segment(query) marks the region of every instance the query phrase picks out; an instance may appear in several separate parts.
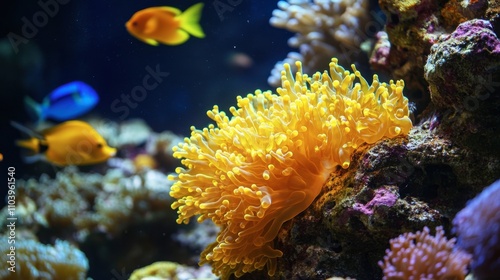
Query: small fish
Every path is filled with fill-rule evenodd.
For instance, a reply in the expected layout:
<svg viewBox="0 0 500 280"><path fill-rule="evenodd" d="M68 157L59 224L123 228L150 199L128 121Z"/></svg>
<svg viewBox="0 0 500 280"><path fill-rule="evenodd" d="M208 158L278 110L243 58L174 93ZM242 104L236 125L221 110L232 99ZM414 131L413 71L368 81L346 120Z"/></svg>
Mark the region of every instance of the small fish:
<svg viewBox="0 0 500 280"><path fill-rule="evenodd" d="M204 3L199 3L192 6L182 13L179 9L172 7L165 6L161 7L153 7L141 10L135 13L125 25L129 33L138 39L150 45L156 46L160 43L168 45L178 45L184 43L191 35L200 38L206 37L199 23Z"/></svg>
<svg viewBox="0 0 500 280"><path fill-rule="evenodd" d="M58 121L64 121L78 117L92 109L99 102L99 97L95 90L89 85L80 81L74 81L58 87L53 91L43 100L42 104L38 104L34 100L27 96L25 98L25 103L28 111L33 115L38 124L46 119L52 119Z"/></svg>
<svg viewBox="0 0 500 280"><path fill-rule="evenodd" d="M116 149L108 146L104 138L91 126L87 122L73 120L62 123L37 133L15 122L10 122L14 127L30 135L30 139L16 141L16 145L30 150L33 155L25 159L29 162L34 162L38 160L44 160L59 166L78 165L84 165L93 164L105 161L116 154Z"/></svg>

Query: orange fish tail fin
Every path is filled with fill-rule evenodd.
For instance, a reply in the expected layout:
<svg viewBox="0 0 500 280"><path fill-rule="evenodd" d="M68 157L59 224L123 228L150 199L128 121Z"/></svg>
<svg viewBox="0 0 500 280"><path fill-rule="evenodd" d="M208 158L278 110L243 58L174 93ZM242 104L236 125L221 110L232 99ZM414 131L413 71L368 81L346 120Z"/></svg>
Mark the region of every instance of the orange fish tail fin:
<svg viewBox="0 0 500 280"><path fill-rule="evenodd" d="M29 138L31 139L22 140L18 140L15 142L17 146L25 148L31 150L34 154L38 154L40 151L40 140L36 138Z"/></svg>
<svg viewBox="0 0 500 280"><path fill-rule="evenodd" d="M204 38L205 35L199 23L201 17L202 11L204 4L202 3L197 3L189 8L180 15L178 17L180 21L180 28L184 30L193 36L199 38Z"/></svg>

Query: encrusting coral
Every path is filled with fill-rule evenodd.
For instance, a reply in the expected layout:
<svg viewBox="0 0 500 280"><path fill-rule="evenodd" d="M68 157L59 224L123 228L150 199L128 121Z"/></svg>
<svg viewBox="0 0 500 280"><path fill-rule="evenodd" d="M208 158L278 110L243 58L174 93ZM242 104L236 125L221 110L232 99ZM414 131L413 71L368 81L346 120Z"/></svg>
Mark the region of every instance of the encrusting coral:
<svg viewBox="0 0 500 280"><path fill-rule="evenodd" d="M454 250L455 238L448 240L445 235L442 227L436 227L436 236L431 236L428 228L424 227L423 231L419 231L415 233L406 233L398 237L390 240L391 250L387 250L383 261L379 261L379 266L384 270L384 280L408 279L465 279L467 272L467 266L472 258L466 253L459 250Z"/></svg>
<svg viewBox="0 0 500 280"><path fill-rule="evenodd" d="M267 267L269 275L274 275L277 265L276 258L282 256L282 252L274 248L274 240L283 224L307 208L320 192L331 172L339 166L349 168L351 154L362 144L375 142L385 137L393 138L399 135L407 135L412 126L408 109L408 101L402 94L404 85L403 81L380 83L376 74L370 86L352 64L353 74L339 66L335 57L330 64L330 70L310 76L303 74L301 62L297 62L298 71L294 78L289 65L285 63L282 75L282 87L277 89L277 93L256 91L252 94L237 98L237 108L230 107L231 118L216 106L206 114L217 123L201 130L192 127L191 136L174 148L174 156L182 159L183 167L176 168L177 176L168 176L175 181L169 194L177 200L171 207L178 210L178 223L187 223L192 216L199 215L198 222L210 219L221 228L217 240L202 252L200 264L210 263L215 274L227 279L232 274L239 277L246 273Z"/></svg>

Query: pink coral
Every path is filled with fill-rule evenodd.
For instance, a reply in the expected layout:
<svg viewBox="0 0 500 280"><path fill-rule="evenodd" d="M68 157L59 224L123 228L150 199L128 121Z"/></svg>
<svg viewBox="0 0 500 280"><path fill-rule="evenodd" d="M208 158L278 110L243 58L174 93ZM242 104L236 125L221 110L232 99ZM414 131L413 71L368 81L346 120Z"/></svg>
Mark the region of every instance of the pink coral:
<svg viewBox="0 0 500 280"><path fill-rule="evenodd" d="M471 258L468 254L458 250L454 250L455 238L448 240L444 235L444 231L442 227L436 227L436 236L431 236L428 228L424 227L423 231L419 231L416 233L405 233L396 238L390 240L390 245L391 249L386 250L386 255L382 261L379 261L379 265L383 270L384 275L383 280L410 279L464 279L467 273L467 267Z"/></svg>

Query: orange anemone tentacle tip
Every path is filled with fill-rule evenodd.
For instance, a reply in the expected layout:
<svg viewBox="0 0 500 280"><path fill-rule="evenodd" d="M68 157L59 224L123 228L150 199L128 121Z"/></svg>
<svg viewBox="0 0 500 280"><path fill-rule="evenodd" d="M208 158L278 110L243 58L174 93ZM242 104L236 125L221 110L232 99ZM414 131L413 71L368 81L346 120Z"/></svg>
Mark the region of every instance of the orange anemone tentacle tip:
<svg viewBox="0 0 500 280"><path fill-rule="evenodd" d="M412 126L409 116L408 99L402 95L404 81L380 83L376 74L370 86L352 64L353 74L337 64L337 59L333 58L329 66L331 70L309 76L303 73L301 63L297 62L298 71L294 76L289 65L285 64L281 76L282 86L277 89L277 94L270 91L258 91L245 97L237 96L237 106L230 108L231 117L216 106L206 114L216 123L202 129L191 128L191 136L174 148L174 157L182 159L183 167L178 167L175 174L168 177L175 181L169 194L177 200L171 206L178 211L178 223L187 223L191 217L198 216L198 222L209 219L221 228L215 242L202 252L200 264L209 263L216 274L226 279L232 274L238 277L245 273L266 268L269 275L274 275L277 267L277 258L284 254L272 244L283 223L291 219L307 208L318 195L331 172L338 166L349 168L352 153L363 143L373 143L385 137L389 138L408 134Z"/></svg>

